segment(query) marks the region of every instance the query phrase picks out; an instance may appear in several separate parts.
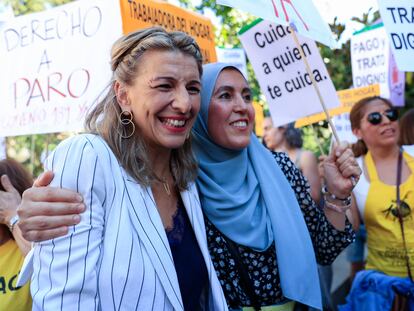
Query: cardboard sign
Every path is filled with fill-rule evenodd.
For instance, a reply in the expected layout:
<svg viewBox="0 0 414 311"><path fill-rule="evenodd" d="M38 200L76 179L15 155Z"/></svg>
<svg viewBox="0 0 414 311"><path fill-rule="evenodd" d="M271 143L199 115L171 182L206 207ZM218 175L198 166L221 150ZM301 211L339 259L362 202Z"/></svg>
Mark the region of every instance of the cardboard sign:
<svg viewBox="0 0 414 311"><path fill-rule="evenodd" d="M376 84L380 84L380 93L382 97L390 98L394 105L399 106L404 106L405 74L397 70L390 48L388 39L384 28L381 24L366 28L362 31L355 34L351 39L351 60L352 66L353 84L355 88Z"/></svg>
<svg viewBox="0 0 414 311"><path fill-rule="evenodd" d="M333 48L337 46L337 44L328 25L321 17L318 11L311 0L305 1L301 0L222 0L217 0L217 3L239 9L268 21L287 26L294 25L297 32L301 35L324 44Z"/></svg>
<svg viewBox="0 0 414 311"><path fill-rule="evenodd" d="M289 27L274 24L267 21L259 20L242 29L239 36L253 67L262 91L266 97L274 125L278 126L286 124L306 116L322 111L322 107L309 75L306 71L300 52L291 35ZM323 98L328 108L339 107L339 101L335 89L314 41L300 36L300 43L304 53L307 58L316 81L317 82Z"/></svg>
<svg viewBox="0 0 414 311"><path fill-rule="evenodd" d="M256 136L262 137L263 135L263 124L264 116L263 107L260 103L256 102L253 102L253 106L255 111L255 132Z"/></svg>
<svg viewBox="0 0 414 311"><path fill-rule="evenodd" d="M379 8L382 20L385 26L386 31L388 35L390 44L399 70L404 71L413 72L414 70L414 0L378 0Z"/></svg>
<svg viewBox="0 0 414 311"><path fill-rule="evenodd" d="M218 62L228 63L233 65L239 69L246 78L246 80L248 76L247 73L246 56L244 50L239 48L216 48Z"/></svg>
<svg viewBox="0 0 414 311"><path fill-rule="evenodd" d="M351 109L354 103L358 102L362 98L380 95L380 88L378 84L374 84L366 87L344 90L338 91L337 94L341 104L341 106L337 108L330 109L329 112L330 116L334 116L349 112ZM326 113L319 113L314 115L303 118L296 121L295 126L298 128L324 120L326 120Z"/></svg>
<svg viewBox="0 0 414 311"><path fill-rule="evenodd" d="M120 4L122 19L123 30L124 34L128 33L135 30L157 25L161 26L169 31L182 31L193 37L197 42L202 52L204 63L216 62L217 58L215 49L214 32L213 25L209 19L199 14L173 5L160 0L119 0Z"/></svg>
<svg viewBox="0 0 414 311"><path fill-rule="evenodd" d="M110 80L111 72L109 64L110 47L121 34L121 22L117 2L106 0L82 0L41 12L17 17L0 30L0 93L2 97L0 120L0 136L6 136L64 131L78 131L83 129L83 122L86 112L96 101L98 95L102 93Z"/></svg>

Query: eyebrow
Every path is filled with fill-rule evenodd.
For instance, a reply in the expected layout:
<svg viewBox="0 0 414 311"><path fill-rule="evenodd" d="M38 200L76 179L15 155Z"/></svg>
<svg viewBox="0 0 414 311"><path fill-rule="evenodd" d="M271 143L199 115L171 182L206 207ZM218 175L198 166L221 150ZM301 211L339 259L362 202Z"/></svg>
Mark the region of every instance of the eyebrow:
<svg viewBox="0 0 414 311"><path fill-rule="evenodd" d="M167 80L174 81L178 80L173 77L169 76L160 76L155 78L154 78L150 80L152 82L156 82L160 80ZM189 83L196 83L200 85L201 85L201 80L197 79L192 79L194 80L190 80Z"/></svg>
<svg viewBox="0 0 414 311"><path fill-rule="evenodd" d="M229 85L225 85L220 87L213 93L216 94L223 91L234 91L235 88ZM252 91L249 87L245 87L244 89L243 87L242 93L247 92L252 93Z"/></svg>

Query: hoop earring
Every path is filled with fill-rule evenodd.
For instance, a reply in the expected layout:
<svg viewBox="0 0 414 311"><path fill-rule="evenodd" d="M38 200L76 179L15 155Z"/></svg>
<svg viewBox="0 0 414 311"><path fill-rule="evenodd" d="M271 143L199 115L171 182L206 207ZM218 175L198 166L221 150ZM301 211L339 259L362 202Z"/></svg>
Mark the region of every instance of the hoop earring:
<svg viewBox="0 0 414 311"><path fill-rule="evenodd" d="M118 134L124 139L127 139L131 137L132 137L135 132L135 125L133 121L133 116L132 112L128 111L124 110L126 111L122 111L119 115L119 121L122 127L122 132ZM130 129L130 133L125 133L129 127Z"/></svg>

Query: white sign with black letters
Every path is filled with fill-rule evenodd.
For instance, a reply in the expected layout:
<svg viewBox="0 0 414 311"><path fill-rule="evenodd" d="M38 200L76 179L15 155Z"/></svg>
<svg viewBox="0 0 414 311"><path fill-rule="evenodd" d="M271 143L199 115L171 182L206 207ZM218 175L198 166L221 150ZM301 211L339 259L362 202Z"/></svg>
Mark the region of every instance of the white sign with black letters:
<svg viewBox="0 0 414 311"><path fill-rule="evenodd" d="M353 83L354 87L363 87L379 83L381 96L388 98L397 106L404 106L404 97L405 77L404 73L399 71L396 66L390 48L389 42L384 28L381 23L372 27L355 34L351 39L351 56Z"/></svg>
<svg viewBox="0 0 414 311"><path fill-rule="evenodd" d="M266 97L275 126L283 125L294 121L300 118L322 111L322 107L309 75L306 70L305 65L288 27L261 20L259 20L241 30L239 36L245 50L254 70L262 91ZM323 98L328 108L334 108L340 105L337 94L315 42L305 37L299 37L301 47L308 61Z"/></svg>
<svg viewBox="0 0 414 311"><path fill-rule="evenodd" d="M414 72L414 0L378 0L379 8L382 19L390 41L392 50L394 54L398 68L401 71Z"/></svg>

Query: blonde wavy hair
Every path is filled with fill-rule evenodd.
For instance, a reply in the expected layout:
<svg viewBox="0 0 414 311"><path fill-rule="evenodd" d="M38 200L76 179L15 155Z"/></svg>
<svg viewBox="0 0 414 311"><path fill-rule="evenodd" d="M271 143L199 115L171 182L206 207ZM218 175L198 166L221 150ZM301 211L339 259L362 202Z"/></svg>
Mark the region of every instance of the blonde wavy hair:
<svg viewBox="0 0 414 311"><path fill-rule="evenodd" d="M111 82L105 96L87 115L85 125L87 131L101 136L108 144L124 169L141 185L150 186L155 182L160 181L152 169L146 145L137 126L134 136L124 140L119 133L123 133L124 127L119 120L121 109L117 101L114 86L116 81L125 85L132 86L137 74L142 55L151 51L178 51L196 60L200 77L202 73L202 54L197 44L193 38L182 32L168 32L160 27L151 27L130 33L122 37L115 42L111 51L111 68L113 73ZM177 186L180 192L188 187L188 183L194 181L197 176L197 163L192 152L190 139L187 139L182 147L172 150L170 163L170 167Z"/></svg>

